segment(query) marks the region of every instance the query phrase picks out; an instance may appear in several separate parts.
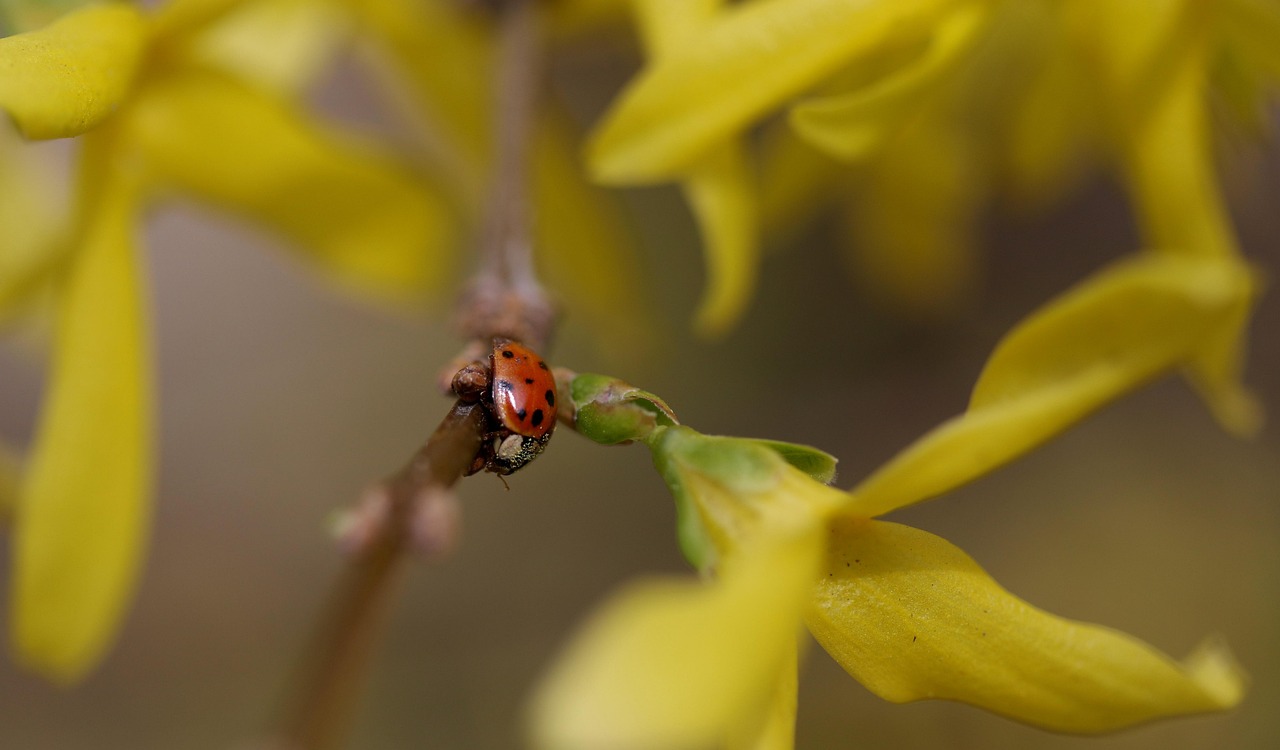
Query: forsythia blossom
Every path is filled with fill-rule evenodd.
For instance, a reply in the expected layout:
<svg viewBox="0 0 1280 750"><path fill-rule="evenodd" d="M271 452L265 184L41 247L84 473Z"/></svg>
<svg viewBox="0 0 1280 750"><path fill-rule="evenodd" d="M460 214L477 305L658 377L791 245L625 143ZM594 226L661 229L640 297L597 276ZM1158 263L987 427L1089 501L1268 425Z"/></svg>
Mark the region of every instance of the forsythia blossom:
<svg viewBox="0 0 1280 750"><path fill-rule="evenodd" d="M850 674L888 701L951 698L1046 728L1077 732L1105 732L1160 717L1230 708L1243 696L1244 678L1224 646L1210 641L1180 665L1134 638L1097 626L1063 620L1036 609L1003 590L959 549L925 532L874 518L959 486L1033 449L1108 402L1195 358L1217 329L1229 327L1251 283L1247 270L1227 262L1150 256L1120 263L1038 311L1001 341L979 379L967 412L927 434L848 493L828 487L835 460L803 446L700 435L657 409L657 397L623 387L599 387L599 376L578 376L568 385L579 431L604 443L643 439L677 500L681 547L711 582L659 581L636 584L616 596L588 623L535 697L532 729L540 746L550 748L791 747L795 708L795 633L801 621Z"/></svg>
<svg viewBox="0 0 1280 750"><path fill-rule="evenodd" d="M857 265L871 277L868 289L922 311L946 310L974 279L971 257L976 213L1001 190L1023 202L1043 204L1064 193L1092 164L1103 163L1120 177L1132 197L1146 249L1159 253L1229 255L1238 252L1213 165L1212 105L1220 92L1251 120L1260 119L1265 97L1280 80L1280 8L1263 0L1148 2L1144 0L754 0L750 2L635 0L653 54L642 71L622 93L593 135L588 160L599 179L617 185L681 180L704 230L709 270L708 299L734 299L722 308L718 328L730 324L749 296L759 231L781 231L812 215L816 207L838 202L857 241ZM1224 425L1240 433L1256 429L1258 412L1237 382L1242 346L1238 331L1189 368ZM698 176L730 149L748 164L757 157L742 146L753 129L781 109L787 122L767 133L758 188L751 168L721 169L718 182Z"/></svg>
<svg viewBox="0 0 1280 750"><path fill-rule="evenodd" d="M46 264L28 264L48 278L57 298L57 323L50 384L37 435L13 510L14 545L12 631L17 653L31 666L59 680L74 680L93 665L110 642L130 596L145 543L152 458L150 360L143 281L138 264L135 233L142 211L156 198L178 193L230 210L296 241L321 268L354 285L400 296L416 296L440 276L450 233L441 200L384 154L313 126L288 97L239 78L218 65L219 46L209 36L244 3L210 0L188 0L167 4L152 16L120 3L87 6L35 31L0 39L0 106L28 139L80 137L74 215L55 281Z"/></svg>

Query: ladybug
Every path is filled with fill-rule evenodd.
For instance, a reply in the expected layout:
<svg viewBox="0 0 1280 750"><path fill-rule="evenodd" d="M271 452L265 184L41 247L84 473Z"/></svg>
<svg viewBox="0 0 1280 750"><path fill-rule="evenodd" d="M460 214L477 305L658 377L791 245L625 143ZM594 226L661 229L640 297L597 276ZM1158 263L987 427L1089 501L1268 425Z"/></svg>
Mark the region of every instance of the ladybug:
<svg viewBox="0 0 1280 750"><path fill-rule="evenodd" d="M549 442L556 423L557 409L557 396L554 378L545 362L531 349L518 342L503 338L495 338L488 359L487 374L479 361L458 371L453 381L455 393L464 400L478 400L487 408L490 425L490 431L469 473L475 473L483 469L501 475L508 475L518 470L538 456Z"/></svg>

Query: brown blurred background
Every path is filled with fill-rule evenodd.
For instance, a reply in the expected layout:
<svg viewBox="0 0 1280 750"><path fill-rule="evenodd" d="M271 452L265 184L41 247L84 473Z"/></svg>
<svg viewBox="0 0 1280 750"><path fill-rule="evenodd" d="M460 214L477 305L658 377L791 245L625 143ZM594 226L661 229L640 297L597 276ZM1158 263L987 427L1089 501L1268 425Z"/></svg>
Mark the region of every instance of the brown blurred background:
<svg viewBox="0 0 1280 750"><path fill-rule="evenodd" d="M372 480L398 467L437 423L448 403L433 390L433 377L460 344L436 316L394 316L336 294L303 271L272 241L202 210L179 207L158 214L146 231L158 347L161 451L150 561L119 643L102 668L77 689L56 689L0 661L0 749L228 748L257 734L272 715L342 563L326 532L327 519ZM1096 739L1050 735L960 705L932 702L895 707L868 694L815 646L802 667L799 748L1272 748L1280 739L1280 432L1275 418L1256 442L1242 442L1223 435L1185 384L1171 377L1104 411L1037 453L961 491L891 517L946 537L970 553L1011 591L1052 612L1123 629L1180 658L1208 633L1223 633L1254 680L1245 705L1227 715L1173 721ZM610 372L665 396L687 423L704 431L807 442L838 455L844 488L935 424L961 411L984 358L1012 323L1089 272L1137 245L1120 192L1098 181L1046 218L1030 222L992 210L984 228L983 288L970 307L940 325L911 325L859 300L827 227L768 257L758 297L737 332L714 344L694 339L687 329L702 275L694 230L675 190L629 193L635 227L644 227L645 264L663 347L632 362L601 361L592 352L588 321L566 319L551 362L578 370ZM563 430L540 461L503 484L487 474L463 483L464 539L455 558L408 574L372 669L352 748L518 748L523 702L543 667L593 604L633 575L686 570L674 543L672 503L641 447L601 449ZM1280 273L1280 159L1273 154L1231 174L1230 195L1247 253L1272 276ZM0 435L19 441L29 436L37 415L41 370L27 349L0 347ZM1280 300L1273 293L1257 311L1248 378L1274 413L1280 412Z"/></svg>

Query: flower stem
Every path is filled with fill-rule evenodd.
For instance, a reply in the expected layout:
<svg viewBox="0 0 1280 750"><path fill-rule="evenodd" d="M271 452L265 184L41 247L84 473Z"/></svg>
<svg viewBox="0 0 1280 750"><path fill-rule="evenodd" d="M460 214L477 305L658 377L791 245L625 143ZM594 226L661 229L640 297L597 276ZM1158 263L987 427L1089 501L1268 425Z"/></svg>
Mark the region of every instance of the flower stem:
<svg viewBox="0 0 1280 750"><path fill-rule="evenodd" d="M321 628L311 644L298 685L298 697L285 722L279 743L284 747L317 750L339 747L346 735L368 663L393 593L397 573L414 534L415 518L425 498L454 486L470 466L486 430L482 408L457 402L425 444L401 470L367 492L365 502L373 501L386 510L339 581Z"/></svg>
<svg viewBox="0 0 1280 750"><path fill-rule="evenodd" d="M487 427L483 406L456 403L432 436L402 470L366 492L340 535L355 553L354 560L341 579L300 670L293 703L272 745L293 750L327 750L340 747L347 734L368 665L395 590L395 582L407 549L439 555L448 551L456 534L456 503L450 490L474 462ZM457 308L459 329L472 344L505 335L541 349L549 340L555 317L549 298L537 279L533 264L529 212L529 143L534 124L541 72L536 9L534 0L507 0L495 6L499 38L495 113L496 157L489 213L481 237L480 268Z"/></svg>
<svg viewBox="0 0 1280 750"><path fill-rule="evenodd" d="M498 5L498 61L495 85L495 157L489 209L481 234L480 265L470 286L457 305L457 325L467 339L487 339L497 334L513 338L540 350L549 342L556 314L547 293L538 280L533 260L529 194L529 150L535 123L543 70L536 3L531 0L509 0Z"/></svg>

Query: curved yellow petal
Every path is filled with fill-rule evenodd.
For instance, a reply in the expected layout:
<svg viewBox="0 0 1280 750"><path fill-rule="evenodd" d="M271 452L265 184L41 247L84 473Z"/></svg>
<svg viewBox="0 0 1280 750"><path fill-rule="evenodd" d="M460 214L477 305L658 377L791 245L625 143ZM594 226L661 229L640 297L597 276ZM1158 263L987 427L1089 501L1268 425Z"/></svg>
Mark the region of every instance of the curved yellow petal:
<svg viewBox="0 0 1280 750"><path fill-rule="evenodd" d="M301 96L332 59L345 35L345 16L327 0L258 0L236 8L192 38L182 49L183 62L208 65L231 73L240 78L284 96Z"/></svg>
<svg viewBox="0 0 1280 750"><path fill-rule="evenodd" d="M155 81L130 110L130 131L152 174L160 183L245 216L297 242L321 268L342 283L397 299L416 299L441 281L452 259L452 218L442 198L386 154L347 141L308 122L301 111L229 78L214 73L191 71Z"/></svg>
<svg viewBox="0 0 1280 750"><path fill-rule="evenodd" d="M1005 591L962 551L940 538L913 528L885 522L861 520L833 527L826 565L818 579L817 592L805 618L813 635L852 676L879 696L898 703L934 697L962 701L1040 727L1069 732L1104 732L1163 717L1229 709L1242 699L1246 680L1224 646L1209 642L1181 664L1131 636L1099 626L1062 619L1035 608Z"/></svg>
<svg viewBox="0 0 1280 750"><path fill-rule="evenodd" d="M91 130L118 108L132 89L137 69L149 40L147 23L137 8L121 3L109 3L76 10L43 29L0 39L0 110L6 111L26 138L39 139L70 137Z"/></svg>
<svg viewBox="0 0 1280 750"><path fill-rule="evenodd" d="M752 297L758 276L760 245L757 222L758 204L755 175L745 149L739 143L728 143L715 148L699 159L684 177L684 191L701 229L707 272L706 286L695 316L695 329L703 336L717 336L726 333L741 317Z"/></svg>
<svg viewBox="0 0 1280 750"><path fill-rule="evenodd" d="M845 161L854 162L870 156L901 128L904 120L927 103L933 91L977 37L990 11L986 3L963 4L937 24L928 46L916 61L864 88L846 93L807 100L795 105L790 112L790 123L800 135L829 154Z"/></svg>
<svg viewBox="0 0 1280 750"><path fill-rule="evenodd" d="M1233 263L1144 255L1110 267L1052 302L1021 323L996 347L975 387L967 412L924 435L852 491L853 512L873 516L941 494L976 478L1030 451L1112 400L1179 365L1192 361L1220 332L1234 325L1241 300L1249 298L1254 281L1246 268Z"/></svg>
<svg viewBox="0 0 1280 750"><path fill-rule="evenodd" d="M794 535L773 537L744 553L734 565L726 566L720 581L662 580L637 583L614 597L585 625L539 688L532 707L532 732L536 746L560 750L609 748L613 750L712 747L759 726L789 668L794 669L794 649L803 605L808 599L820 554L821 535L816 526Z"/></svg>
<svg viewBox="0 0 1280 750"><path fill-rule="evenodd" d="M1238 257L1237 241L1221 194L1212 147L1208 104L1205 89L1207 72L1203 45L1191 45L1169 67L1169 76L1155 102L1137 117L1126 143L1128 179L1144 237L1153 250L1171 255L1197 257ZM1253 299L1241 300L1235 313L1235 323L1218 331L1212 344L1205 347L1191 364L1189 373L1224 428L1245 436L1259 431L1263 414L1253 395L1241 384L1246 328Z"/></svg>
<svg viewBox="0 0 1280 750"><path fill-rule="evenodd" d="M725 0L633 0L632 4L636 22L642 41L651 57L662 57L677 53L682 46L693 43L698 39L708 23L724 6Z"/></svg>
<svg viewBox="0 0 1280 750"><path fill-rule="evenodd" d="M169 41L180 39L202 31L222 18L248 4L251 0L168 0L157 8L153 18L156 35Z"/></svg>
<svg viewBox="0 0 1280 750"><path fill-rule="evenodd" d="M1170 64L1158 97L1148 110L1135 113L1131 131L1126 134L1126 148L1130 187L1146 245L1158 251L1199 256L1219 256L1237 253L1236 242L1221 195L1212 146L1208 104L1206 97L1206 52L1201 45L1189 46L1175 64Z"/></svg>
<svg viewBox="0 0 1280 750"><path fill-rule="evenodd" d="M924 23L944 0L900 0L890 3L831 0L765 0L727 9L708 25L694 44L686 44L655 61L624 92L597 131L589 146L589 163L596 178L611 183L651 182L672 178L718 142L744 131L752 122L860 55L875 49L914 24Z"/></svg>
<svg viewBox="0 0 1280 750"><path fill-rule="evenodd" d="M112 641L133 590L145 544L151 477L151 401L150 356L144 298L134 243L138 188L126 166L107 163L104 144L93 137L85 145L81 224L77 233L78 251L60 290L60 308L50 384L17 511L14 548L13 643L21 660L52 679L71 683L93 667Z"/></svg>
<svg viewBox="0 0 1280 750"><path fill-rule="evenodd" d="M726 746L727 750L795 750L795 728L798 698L798 649L794 647L785 662L769 703L762 712L755 725L744 725L741 732L732 732Z"/></svg>

